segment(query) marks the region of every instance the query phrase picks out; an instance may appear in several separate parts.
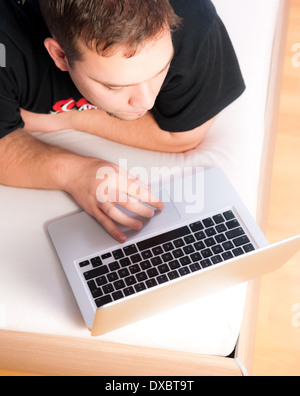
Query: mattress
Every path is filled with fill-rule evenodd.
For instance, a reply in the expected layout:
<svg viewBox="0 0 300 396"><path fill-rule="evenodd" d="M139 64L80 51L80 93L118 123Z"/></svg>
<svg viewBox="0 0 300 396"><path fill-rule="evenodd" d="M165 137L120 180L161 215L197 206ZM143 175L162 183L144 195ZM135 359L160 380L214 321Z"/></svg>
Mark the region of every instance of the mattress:
<svg viewBox="0 0 300 396"><path fill-rule="evenodd" d="M181 154L170 154L145 151L110 142L103 139L76 131L64 131L48 134L33 134L46 142L67 148L84 155L94 156L118 163L120 159L126 160L129 172L137 166L142 166L150 172L152 166L165 167L219 167L223 169L242 198L252 215L256 217L258 205L258 189L265 131L265 115L274 36L280 0L271 0L242 2L238 0L213 0L229 32L236 50L247 87L245 94L220 114L203 144L189 152ZM64 192L28 190L0 186L0 329L24 332L66 336L89 340L91 336L85 325L47 232L47 224L52 220L80 210L74 201ZM215 294L186 305L93 339L94 342L106 341L221 356L228 356L236 345L243 317L247 284L242 284L235 287Z"/></svg>

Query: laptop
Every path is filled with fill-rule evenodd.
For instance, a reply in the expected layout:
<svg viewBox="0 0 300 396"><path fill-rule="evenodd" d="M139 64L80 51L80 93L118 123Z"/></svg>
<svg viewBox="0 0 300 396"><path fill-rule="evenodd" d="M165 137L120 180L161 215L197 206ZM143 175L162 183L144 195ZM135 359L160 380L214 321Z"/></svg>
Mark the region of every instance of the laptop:
<svg viewBox="0 0 300 396"><path fill-rule="evenodd" d="M48 226L49 233L86 324L91 331L92 336L98 336L148 317L190 302L226 288L254 279L279 268L300 250L300 235L270 246L265 237L225 175L220 169L215 168L167 178L156 184L156 194L165 202L165 209L157 212L151 220L142 220L145 226L140 232L122 228L128 238L126 243L121 245L108 234L95 219L84 212L77 213L51 222Z"/></svg>

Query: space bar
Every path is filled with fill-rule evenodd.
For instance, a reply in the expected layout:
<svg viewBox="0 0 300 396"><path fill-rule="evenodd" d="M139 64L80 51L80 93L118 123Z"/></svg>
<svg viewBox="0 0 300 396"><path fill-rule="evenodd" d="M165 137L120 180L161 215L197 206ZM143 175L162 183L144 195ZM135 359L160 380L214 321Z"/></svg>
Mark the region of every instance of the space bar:
<svg viewBox="0 0 300 396"><path fill-rule="evenodd" d="M191 233L188 227L186 226L185 226L178 229L159 235L137 243L137 245L140 251L142 251L156 246L160 244L168 242L173 240L187 235Z"/></svg>

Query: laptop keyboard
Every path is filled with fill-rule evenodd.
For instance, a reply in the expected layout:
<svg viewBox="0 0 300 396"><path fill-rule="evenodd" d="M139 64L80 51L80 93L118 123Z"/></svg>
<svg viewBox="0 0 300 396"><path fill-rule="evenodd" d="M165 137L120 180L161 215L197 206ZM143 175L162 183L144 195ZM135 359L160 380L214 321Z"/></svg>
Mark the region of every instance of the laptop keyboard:
<svg viewBox="0 0 300 396"><path fill-rule="evenodd" d="M83 274L96 305L99 308L105 305L174 280L252 251L255 249L249 238L233 212L230 210L190 224L142 241L80 262L78 266L82 269Z"/></svg>

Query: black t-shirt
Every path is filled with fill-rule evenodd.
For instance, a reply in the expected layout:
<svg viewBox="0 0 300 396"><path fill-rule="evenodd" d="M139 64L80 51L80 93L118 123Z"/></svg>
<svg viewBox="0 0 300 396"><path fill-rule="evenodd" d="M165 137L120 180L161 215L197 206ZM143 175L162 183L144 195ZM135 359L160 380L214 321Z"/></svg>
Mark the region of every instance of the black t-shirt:
<svg viewBox="0 0 300 396"><path fill-rule="evenodd" d="M173 36L175 55L168 74L154 106L153 113L161 129L171 132L182 132L191 130L201 125L216 115L241 95L245 87L235 53L225 28L210 0L171 0L170 2L175 11L182 19L182 26ZM44 40L49 34L41 16L38 0L0 0L0 42L5 50L5 67L0 67L0 138L24 126L20 113L20 108L33 112L42 114L75 110L87 110L95 107L85 100L74 85L68 73L60 71L55 65L43 45Z"/></svg>

